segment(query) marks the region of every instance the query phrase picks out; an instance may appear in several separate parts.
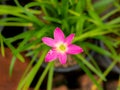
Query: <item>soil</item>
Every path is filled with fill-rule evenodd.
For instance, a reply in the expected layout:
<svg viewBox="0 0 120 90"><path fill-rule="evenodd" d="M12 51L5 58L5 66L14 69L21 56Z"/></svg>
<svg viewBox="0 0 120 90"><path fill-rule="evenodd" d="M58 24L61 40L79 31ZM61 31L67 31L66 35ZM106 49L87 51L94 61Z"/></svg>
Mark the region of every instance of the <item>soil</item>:
<svg viewBox="0 0 120 90"><path fill-rule="evenodd" d="M12 77L9 76L9 67L11 62L12 56L12 54L9 48L5 48L5 53L6 51L5 56L6 57L2 57L1 55L1 51L0 54L0 90L16 90L18 84L23 73L27 67L29 62L29 58L24 58L26 59L26 63L21 63L18 59L16 60L12 75Z"/></svg>
<svg viewBox="0 0 120 90"><path fill-rule="evenodd" d="M72 55L67 55L67 60L66 64L62 65L59 61L60 60L56 59L54 64L56 69L55 70L55 71L60 72L68 72L74 70L80 69L80 68L75 59ZM47 64L45 61L43 64L43 66L44 68ZM82 54L81 52L82 56L86 57L86 56L83 52Z"/></svg>
<svg viewBox="0 0 120 90"><path fill-rule="evenodd" d="M75 61L74 57L71 56L73 55L68 55L67 58L67 63L65 65L61 65L59 61L60 60L55 60L55 67L57 68L61 67L64 68L73 66L77 64L76 59Z"/></svg>

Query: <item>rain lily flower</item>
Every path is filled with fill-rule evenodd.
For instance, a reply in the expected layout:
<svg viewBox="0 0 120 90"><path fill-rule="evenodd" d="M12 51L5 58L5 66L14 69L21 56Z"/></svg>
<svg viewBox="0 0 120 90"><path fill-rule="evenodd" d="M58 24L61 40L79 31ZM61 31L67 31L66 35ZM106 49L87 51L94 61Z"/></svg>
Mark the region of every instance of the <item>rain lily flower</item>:
<svg viewBox="0 0 120 90"><path fill-rule="evenodd" d="M48 52L45 58L45 62L50 62L54 60L59 59L59 60L61 64L65 64L67 60L67 54L78 54L84 51L83 50L80 46L79 46L72 44L71 43L75 35L76 34L71 34L67 37L65 38L64 34L61 29L57 27L54 32L54 39L47 37L43 37L42 39L43 43L51 47L52 47L52 49L48 51Z"/></svg>

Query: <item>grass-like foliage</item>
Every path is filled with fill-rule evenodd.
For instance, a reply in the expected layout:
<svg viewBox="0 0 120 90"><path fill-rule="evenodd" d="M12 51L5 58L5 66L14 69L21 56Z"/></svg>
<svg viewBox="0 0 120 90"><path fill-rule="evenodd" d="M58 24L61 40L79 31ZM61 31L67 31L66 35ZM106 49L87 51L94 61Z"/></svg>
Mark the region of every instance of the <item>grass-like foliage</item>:
<svg viewBox="0 0 120 90"><path fill-rule="evenodd" d="M36 0L27 4L23 6L17 1L19 0L14 0L16 4L16 6L4 5L0 5L0 14L1 16L6 15L11 15L12 17L1 18L0 21L0 26L21 26L26 28L26 30L22 33L13 37L7 38L5 38L1 33L0 35L1 53L4 57L5 56L4 45L4 43L10 48L13 54L13 57L11 61L10 70L10 75L12 75L12 70L17 57L21 62L25 62L25 61L24 57L20 54L22 53L20 52L29 51L26 55L27 56L32 56L31 61L28 67L22 77L18 86L18 90L27 90L32 82L35 76L42 64L44 60L44 58L49 49L41 40L42 37L46 36L53 37L53 31L56 27L60 27L63 31L65 35L66 36L67 36L72 33L76 34L75 35L75 38L73 42L74 43L80 46L84 49L84 52L85 56L81 55L83 54L74 55L74 57L81 69L90 77L97 87L98 89L102 90L101 83L101 81L106 80L107 75L118 61L120 55L119 56L115 50L115 49L119 44L120 42L118 41L114 38L109 36L108 34L115 34L116 36L120 36L120 17L114 18L110 21L107 19L117 12L120 11L120 6L117 1L118 0L99 0L98 2L92 3L92 0ZM42 73L35 87L35 90L39 89L46 75L48 74L48 77L47 90L52 90L52 82L54 71L54 62L49 62L51 63L48 63L45 69ZM105 55L113 59L114 59L113 63L107 68L105 72L102 72L97 64L94 59L94 56L91 55L91 51L97 52L98 53L102 55ZM101 41L105 44L108 49L108 50L103 49L103 48L96 44L96 40L97 42ZM20 39L22 39L22 41L18 44L17 48L12 45L12 41L13 42ZM98 81L94 78L93 73L99 76L99 80ZM108 10L107 6L110 6L115 7L110 10ZM86 56L92 61L91 63L90 61L86 60ZM41 51L42 53L41 55L38 59L38 55ZM37 63L33 66L34 60L35 62L37 58ZM32 69L30 68L32 65ZM107 13L104 12L106 11Z"/></svg>

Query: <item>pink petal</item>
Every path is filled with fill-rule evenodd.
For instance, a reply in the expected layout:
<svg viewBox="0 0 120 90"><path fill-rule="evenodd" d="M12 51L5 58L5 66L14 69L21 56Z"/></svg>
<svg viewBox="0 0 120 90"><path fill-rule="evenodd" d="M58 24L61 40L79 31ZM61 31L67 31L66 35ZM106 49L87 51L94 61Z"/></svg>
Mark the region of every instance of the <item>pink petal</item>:
<svg viewBox="0 0 120 90"><path fill-rule="evenodd" d="M44 43L49 46L54 47L55 43L53 39L48 37L43 37L42 39L43 43Z"/></svg>
<svg viewBox="0 0 120 90"><path fill-rule="evenodd" d="M72 44L68 46L68 50L67 53L70 54L78 54L84 51L83 50L80 46L79 46Z"/></svg>
<svg viewBox="0 0 120 90"><path fill-rule="evenodd" d="M58 57L61 64L66 64L67 59L67 55L65 54L59 54Z"/></svg>
<svg viewBox="0 0 120 90"><path fill-rule="evenodd" d="M57 55L56 51L52 50L50 50L47 54L45 58L45 62L50 62L56 59L57 59Z"/></svg>
<svg viewBox="0 0 120 90"><path fill-rule="evenodd" d="M54 32L54 39L57 41L64 41L64 34L61 29L57 27Z"/></svg>
<svg viewBox="0 0 120 90"><path fill-rule="evenodd" d="M74 38L75 34L71 34L67 37L66 37L65 41L68 45L71 44L71 43Z"/></svg>

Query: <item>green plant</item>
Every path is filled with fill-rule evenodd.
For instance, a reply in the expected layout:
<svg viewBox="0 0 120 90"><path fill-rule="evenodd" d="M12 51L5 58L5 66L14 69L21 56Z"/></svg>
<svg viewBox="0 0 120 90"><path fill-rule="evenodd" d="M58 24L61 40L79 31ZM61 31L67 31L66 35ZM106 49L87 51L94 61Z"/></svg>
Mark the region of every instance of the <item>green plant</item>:
<svg viewBox="0 0 120 90"><path fill-rule="evenodd" d="M21 62L25 62L24 58L23 57L20 53L27 50L32 50L25 55L29 56L34 55L31 60L31 61L22 78L18 86L18 90L22 89L20 88L26 89L29 87L41 65L47 52L49 49L49 47L45 46L41 40L41 38L45 36L49 36L52 37L53 35L53 31L56 27L60 27L62 29L66 36L72 33L75 33L75 38L73 42L74 43L80 46L84 49L84 53L91 59L92 63L88 62L84 56L80 55L79 54L74 56L75 57L77 62L85 73L90 77L97 87L101 90L100 82L103 80L106 81L105 76L110 72L113 67L118 61L118 60L113 61L113 62L103 74L99 67L96 63L93 56L90 55L89 50L92 50L96 52L114 59L119 58L119 57L114 49L115 43L112 42L111 38L107 37L106 34L113 33L117 35L120 35L120 19L119 17L114 19L110 21L106 21L106 19L116 12L120 10L119 5L116 1L112 0L106 0L106 4L102 3L105 0L101 0L93 5L90 0L37 0L33 2L29 3L24 6L21 6L17 0L14 0L16 4L16 6L2 5L0 5L0 15L11 15L15 16L13 17L2 18L0 21L0 25L3 26L21 26L31 28L32 26L32 30L27 29L26 31L16 36L8 38L6 38L1 34L0 33L1 49L2 54L4 57L4 47L3 43L4 43L12 50L13 56L10 67L10 76L12 73L12 69L14 66L14 64L17 57ZM42 82L48 72L48 79L47 90L51 90L52 86L52 79L54 71L54 62L49 62L39 79L37 85L36 83L35 90L37 90L41 86ZM107 5L112 2L116 8L112 10L104 15L100 17L100 15L104 10L100 7ZM100 40L111 50L109 51L105 50L97 45L91 42L86 41L88 40ZM17 48L14 47L11 43L22 38L22 42L19 43ZM40 51L43 51L37 62L33 67L30 71L30 68L36 59ZM99 76L99 82L96 81L92 73L92 72ZM38 7L40 8L37 10L33 8ZM116 43L118 42L117 40Z"/></svg>

